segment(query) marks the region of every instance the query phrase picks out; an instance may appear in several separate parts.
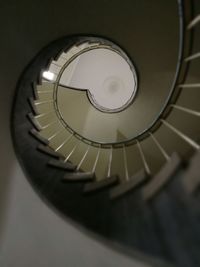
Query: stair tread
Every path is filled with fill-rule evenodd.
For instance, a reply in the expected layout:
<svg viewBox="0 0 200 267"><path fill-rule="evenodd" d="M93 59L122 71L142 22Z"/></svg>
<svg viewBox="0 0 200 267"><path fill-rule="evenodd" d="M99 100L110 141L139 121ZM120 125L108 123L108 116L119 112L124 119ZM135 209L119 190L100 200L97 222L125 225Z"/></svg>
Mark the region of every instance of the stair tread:
<svg viewBox="0 0 200 267"><path fill-rule="evenodd" d="M67 181L73 182L88 181L93 180L95 177L95 173L89 172L71 172L73 173L68 173L63 177L62 181L65 182L69 182Z"/></svg>
<svg viewBox="0 0 200 267"><path fill-rule="evenodd" d="M35 115L39 115L39 114L34 102L34 98L32 97L31 96L28 100L32 110L33 111Z"/></svg>
<svg viewBox="0 0 200 267"><path fill-rule="evenodd" d="M28 113L27 116L30 121L32 124L36 129L36 130L41 131L42 129L41 125L39 123L35 118L32 113Z"/></svg>
<svg viewBox="0 0 200 267"><path fill-rule="evenodd" d="M149 200L150 199L167 184L173 175L180 165L181 164L181 160L177 153L173 153L169 161L166 162L166 163L156 175L143 187L142 192L142 196L145 200Z"/></svg>
<svg viewBox="0 0 200 267"><path fill-rule="evenodd" d="M111 189L110 194L110 198L113 199L117 198L134 189L139 185L146 180L147 176L146 172L143 169L132 176L129 181L124 182L116 186Z"/></svg>
<svg viewBox="0 0 200 267"><path fill-rule="evenodd" d="M119 179L120 178L116 175L112 175L112 176L106 178L99 181L96 181L88 183L84 186L84 193L88 193L105 189L108 187L109 187L117 183Z"/></svg>
<svg viewBox="0 0 200 267"><path fill-rule="evenodd" d="M32 129L29 131L31 135L37 139L37 140L41 142L45 145L48 145L49 143L49 141L47 139L40 135L38 131L34 129Z"/></svg>
<svg viewBox="0 0 200 267"><path fill-rule="evenodd" d="M60 158L64 159L64 158L60 153L56 152L51 148L48 146L44 146L46 145L39 144L37 148L38 150L46 154L55 158Z"/></svg>
<svg viewBox="0 0 200 267"><path fill-rule="evenodd" d="M37 83L35 82L32 83L32 87L34 98L35 99L39 99L39 97L37 89Z"/></svg>
<svg viewBox="0 0 200 267"><path fill-rule="evenodd" d="M48 162L48 166L49 165L53 167L59 168L67 170L75 170L76 168L76 166L69 162L65 162L61 160L56 159L52 159Z"/></svg>

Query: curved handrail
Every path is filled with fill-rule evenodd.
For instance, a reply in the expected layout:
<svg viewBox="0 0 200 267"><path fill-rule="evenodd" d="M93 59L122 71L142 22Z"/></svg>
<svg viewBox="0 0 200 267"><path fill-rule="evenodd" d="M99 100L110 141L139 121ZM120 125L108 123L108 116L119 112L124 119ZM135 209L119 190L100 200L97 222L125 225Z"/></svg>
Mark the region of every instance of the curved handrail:
<svg viewBox="0 0 200 267"><path fill-rule="evenodd" d="M160 111L156 116L149 126L145 128L145 129L135 136L124 141L114 142L105 142L95 141L85 137L80 134L70 127L64 120L58 109L56 101L57 95L58 82L65 68L77 57L81 54L86 52L92 49L103 48L108 48L109 47L101 43L100 48L98 45L94 45L88 48L86 48L77 53L68 60L62 67L57 77L54 89L53 99L56 113L65 128L77 138L87 144L97 147L100 145L105 148L116 147L121 147L124 145L128 146L133 144L138 140L142 140L149 136L148 132L153 132L160 127L161 123L161 119L166 118L171 111L171 104L175 103L181 89L178 86L182 71L184 74L185 70L182 67L183 60L188 54L188 49L185 44L186 40L186 36L190 33L186 32L184 10L184 0L177 0L179 16L179 50L177 63L176 70L173 82L170 91L166 100ZM113 48L117 53L118 53L117 49ZM126 56L125 58L126 62L127 60Z"/></svg>

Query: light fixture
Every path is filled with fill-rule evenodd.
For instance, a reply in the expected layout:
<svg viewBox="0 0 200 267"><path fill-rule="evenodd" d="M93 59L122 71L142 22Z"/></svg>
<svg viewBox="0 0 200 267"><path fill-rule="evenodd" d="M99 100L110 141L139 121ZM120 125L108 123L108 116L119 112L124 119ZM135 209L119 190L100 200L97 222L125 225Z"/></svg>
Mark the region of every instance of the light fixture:
<svg viewBox="0 0 200 267"><path fill-rule="evenodd" d="M55 74L49 71L44 71L42 75L45 79L52 81L53 80L55 75L53 75Z"/></svg>

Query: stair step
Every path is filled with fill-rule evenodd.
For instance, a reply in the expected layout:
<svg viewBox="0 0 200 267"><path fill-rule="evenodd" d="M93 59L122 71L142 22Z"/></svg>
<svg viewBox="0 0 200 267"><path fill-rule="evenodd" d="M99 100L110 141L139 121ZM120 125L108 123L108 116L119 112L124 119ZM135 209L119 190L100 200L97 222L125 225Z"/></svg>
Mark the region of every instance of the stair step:
<svg viewBox="0 0 200 267"><path fill-rule="evenodd" d="M76 166L69 162L65 162L61 160L52 159L48 162L48 166L49 165L53 167L60 168L65 170L69 170L71 171L76 169Z"/></svg>
<svg viewBox="0 0 200 267"><path fill-rule="evenodd" d="M32 87L34 98L35 99L39 99L38 91L37 90L37 86L36 82L34 82L32 83Z"/></svg>
<svg viewBox="0 0 200 267"><path fill-rule="evenodd" d="M108 177L99 181L96 181L88 183L84 186L84 193L90 193L102 190L114 185L114 184L118 183L119 179L120 178L116 175L114 175L109 177Z"/></svg>
<svg viewBox="0 0 200 267"><path fill-rule="evenodd" d="M149 200L153 197L168 183L172 176L181 164L181 160L177 153L173 153L170 159L158 173L152 178L150 182L143 187L142 192L142 196L144 200Z"/></svg>
<svg viewBox="0 0 200 267"><path fill-rule="evenodd" d="M183 175L183 183L185 190L189 193L193 193L197 188L200 184L200 151L197 151L191 159L190 159L188 168L185 171Z"/></svg>
<svg viewBox="0 0 200 267"><path fill-rule="evenodd" d="M45 146L41 144L37 147L38 150L46 154L55 158L59 158L64 159L63 155L59 154L61 153L56 152L51 148L49 146Z"/></svg>
<svg viewBox="0 0 200 267"><path fill-rule="evenodd" d="M76 172L72 173L68 173L63 177L62 181L65 182L74 182L89 181L95 179L95 173L89 172Z"/></svg>
<svg viewBox="0 0 200 267"><path fill-rule="evenodd" d="M143 170L141 170L131 177L130 180L122 183L117 186L114 187L110 192L110 197L111 199L115 199L129 192L134 189L142 183L147 179L147 175L145 171Z"/></svg>
<svg viewBox="0 0 200 267"><path fill-rule="evenodd" d="M37 139L37 140L41 142L45 145L48 145L49 143L49 141L47 139L40 135L38 131L34 129L32 129L29 131L31 135Z"/></svg>
<svg viewBox="0 0 200 267"><path fill-rule="evenodd" d="M32 110L33 111L35 115L39 115L38 111L34 102L33 96L32 98L31 96L28 100Z"/></svg>
<svg viewBox="0 0 200 267"><path fill-rule="evenodd" d="M41 131L42 129L41 125L39 123L35 118L32 113L28 113L27 116L30 121L32 124L36 129L36 130Z"/></svg>

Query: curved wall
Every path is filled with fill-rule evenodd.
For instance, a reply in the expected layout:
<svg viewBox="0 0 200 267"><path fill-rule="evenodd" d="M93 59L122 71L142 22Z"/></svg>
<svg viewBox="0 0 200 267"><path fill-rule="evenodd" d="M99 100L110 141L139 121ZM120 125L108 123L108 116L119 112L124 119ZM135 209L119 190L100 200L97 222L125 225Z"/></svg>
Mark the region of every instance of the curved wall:
<svg viewBox="0 0 200 267"><path fill-rule="evenodd" d="M13 97L18 78L31 59L45 45L53 40L66 34L67 21L75 19L73 14L82 2L71 7L72 13L68 13L68 4L61 1L59 6L58 1L29 1L21 0L19 1L6 1L0 3L0 14L1 36L0 49L1 53L0 82L1 86L0 93L0 121L1 125L0 138L1 155L0 166L0 266L4 267L21 266L19 267L32 266L42 267L83 266L100 266L130 266L134 267L147 266L137 260L121 254L117 251L113 250L79 230L69 222L65 221L46 205L33 190L23 174L14 154L10 133L10 114Z"/></svg>

